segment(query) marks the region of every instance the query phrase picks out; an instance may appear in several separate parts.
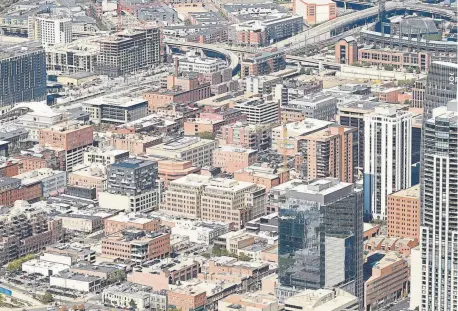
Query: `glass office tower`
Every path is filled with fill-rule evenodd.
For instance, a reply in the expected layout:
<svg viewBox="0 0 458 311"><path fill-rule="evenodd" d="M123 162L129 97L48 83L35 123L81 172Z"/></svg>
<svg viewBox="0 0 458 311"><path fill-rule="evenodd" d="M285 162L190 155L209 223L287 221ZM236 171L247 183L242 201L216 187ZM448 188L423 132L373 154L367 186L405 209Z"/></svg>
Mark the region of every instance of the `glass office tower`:
<svg viewBox="0 0 458 311"><path fill-rule="evenodd" d="M363 193L361 189L355 189L353 184L340 182L336 179L328 178L318 180L308 185L304 184L294 186L285 193L283 202L279 203L279 279L281 286L299 289L314 289L339 287L344 289L358 297L362 306L363 298L362 258L363 252Z"/></svg>

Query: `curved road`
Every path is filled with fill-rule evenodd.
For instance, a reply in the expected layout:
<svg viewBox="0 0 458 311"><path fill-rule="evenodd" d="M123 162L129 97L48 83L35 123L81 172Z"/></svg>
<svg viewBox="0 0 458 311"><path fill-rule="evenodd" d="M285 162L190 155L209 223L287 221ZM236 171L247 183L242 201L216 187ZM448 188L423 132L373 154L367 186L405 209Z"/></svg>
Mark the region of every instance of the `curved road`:
<svg viewBox="0 0 458 311"><path fill-rule="evenodd" d="M351 23L359 19L376 16L378 13L378 7L372 7L367 9L366 9L341 16L333 20L322 23L317 26L292 37L276 43L271 46L274 47L285 47L294 46L294 48L300 48L301 46L305 46L305 43L312 44L331 38L330 31L342 28ZM456 21L458 15L451 9L449 10L438 6L423 4L416 4L396 2L390 1L385 4L386 11L390 11L398 8L409 9L439 14L446 16Z"/></svg>

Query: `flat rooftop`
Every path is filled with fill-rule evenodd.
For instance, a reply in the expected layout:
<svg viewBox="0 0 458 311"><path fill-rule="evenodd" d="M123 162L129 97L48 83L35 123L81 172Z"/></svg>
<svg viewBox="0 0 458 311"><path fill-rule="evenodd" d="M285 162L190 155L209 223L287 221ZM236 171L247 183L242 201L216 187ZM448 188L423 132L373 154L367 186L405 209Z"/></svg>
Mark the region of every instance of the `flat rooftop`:
<svg viewBox="0 0 458 311"><path fill-rule="evenodd" d="M26 42L19 44L0 44L0 61L13 57L16 57L29 54L30 53L42 51L44 54L44 50L43 48L39 42L32 41L30 42Z"/></svg>
<svg viewBox="0 0 458 311"><path fill-rule="evenodd" d="M391 194L390 195L390 196L397 197L407 197L420 199L420 185L418 184L414 186Z"/></svg>
<svg viewBox="0 0 458 311"><path fill-rule="evenodd" d="M144 99L140 97L117 97L103 96L105 97L91 99L84 102L83 101L83 106L101 106L105 105L108 106L115 106L125 108L132 107L138 105L147 105L147 101Z"/></svg>
<svg viewBox="0 0 458 311"><path fill-rule="evenodd" d="M113 221L129 223L145 224L150 222L154 221L153 219L138 217L134 216L136 215L132 213L130 214L121 213L117 215L109 218L108 220Z"/></svg>

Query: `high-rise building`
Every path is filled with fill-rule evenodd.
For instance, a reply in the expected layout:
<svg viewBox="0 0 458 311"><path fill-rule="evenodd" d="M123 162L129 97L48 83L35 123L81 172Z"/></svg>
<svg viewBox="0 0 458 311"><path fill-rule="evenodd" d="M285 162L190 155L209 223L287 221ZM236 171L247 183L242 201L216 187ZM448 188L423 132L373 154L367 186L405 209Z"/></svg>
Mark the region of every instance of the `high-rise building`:
<svg viewBox="0 0 458 311"><path fill-rule="evenodd" d="M422 265L422 297L420 307L420 311L458 310L458 258L457 254L458 244L458 109L456 101L450 101L447 107L440 107L433 110L431 118L425 120L422 159L423 170L421 180L421 196L422 224L420 238Z"/></svg>
<svg viewBox="0 0 458 311"><path fill-rule="evenodd" d="M67 18L51 16L29 16L28 21L28 36L29 40L35 40L41 42L44 47L51 46L57 44L61 44L70 43L72 40L72 22L71 18Z"/></svg>
<svg viewBox="0 0 458 311"><path fill-rule="evenodd" d="M387 195L399 190L407 188L411 186L411 157L412 113L404 110L399 110L396 104L384 104L375 108L374 112L364 115L365 129L365 151L364 180L365 202L364 206L366 219L376 218L379 219L386 219Z"/></svg>
<svg viewBox="0 0 458 311"><path fill-rule="evenodd" d="M18 45L0 45L0 112L4 113L14 104L19 102L36 101L40 101L46 99L46 59L44 50L38 42L29 42Z"/></svg>
<svg viewBox="0 0 458 311"><path fill-rule="evenodd" d="M296 155L296 164L300 171L301 177L307 180L313 180L318 178L333 177L345 182L354 182L354 164L357 150L355 142L357 141L357 130L353 128L341 126L331 126L331 127L306 135L302 137L300 143L302 147L300 155Z"/></svg>
<svg viewBox="0 0 458 311"><path fill-rule="evenodd" d="M291 291L302 289L314 289L339 287L345 289L359 298L362 306L363 293L363 190L355 188L354 184L341 182L336 179L328 178L318 180L308 185L304 183L292 185L283 195L284 197L279 204L279 248L278 252L279 262L279 280L283 291L287 292L287 288L295 288Z"/></svg>
<svg viewBox="0 0 458 311"><path fill-rule="evenodd" d="M431 116L433 108L444 106L451 100L456 99L457 95L458 68L458 64L439 61L434 61L431 65L427 75L424 99L424 111L426 116Z"/></svg>
<svg viewBox="0 0 458 311"><path fill-rule="evenodd" d="M99 41L100 47L100 52L97 56L97 64L95 69L97 73L113 76L123 75L127 73L131 73L142 68L150 67L156 65L160 62L160 32L159 28L153 27L143 27L123 31Z"/></svg>

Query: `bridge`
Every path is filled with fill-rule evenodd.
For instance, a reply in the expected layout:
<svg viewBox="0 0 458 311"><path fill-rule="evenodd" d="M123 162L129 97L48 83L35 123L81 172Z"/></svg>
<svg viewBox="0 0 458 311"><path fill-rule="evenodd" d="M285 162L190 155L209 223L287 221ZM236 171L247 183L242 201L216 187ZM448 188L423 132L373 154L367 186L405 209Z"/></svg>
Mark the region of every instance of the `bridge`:
<svg viewBox="0 0 458 311"><path fill-rule="evenodd" d="M200 43L188 42L184 42L167 39L163 41L167 45L178 47L185 47L196 48L204 50L216 52L226 56L230 63L230 65L233 71L233 76L237 73L240 63L240 57L236 54L252 54L257 53L262 51L258 49L253 49L241 47L237 47L226 45L204 44ZM323 62L319 60L308 57L291 55L286 55L285 58L291 61L297 61L309 64L313 66L319 66L320 62L324 67L335 69L340 69L340 65L333 62Z"/></svg>
<svg viewBox="0 0 458 311"><path fill-rule="evenodd" d="M348 26L359 20L363 20L377 17L378 13L378 7L372 7L367 9L366 9L341 16L333 20L325 22L292 37L273 44L272 47L287 48L287 49L292 48L304 47L310 44L315 44L333 37L332 33L336 31L348 28ZM405 10L419 12L427 12L439 16L446 17L453 21L457 21L457 14L453 10L433 5L423 4L418 4L395 2L387 2L385 6L387 12L397 10Z"/></svg>

